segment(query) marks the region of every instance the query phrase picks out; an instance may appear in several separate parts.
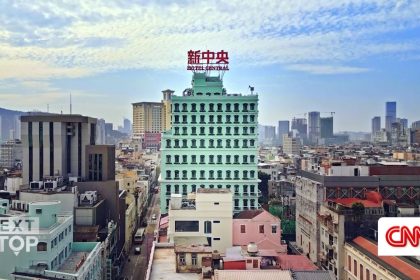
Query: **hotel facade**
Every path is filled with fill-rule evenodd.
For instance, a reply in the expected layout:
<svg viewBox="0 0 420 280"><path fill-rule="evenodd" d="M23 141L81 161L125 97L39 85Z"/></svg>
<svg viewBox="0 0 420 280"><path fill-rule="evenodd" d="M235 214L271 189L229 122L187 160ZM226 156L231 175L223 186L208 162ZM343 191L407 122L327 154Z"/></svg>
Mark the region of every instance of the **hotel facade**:
<svg viewBox="0 0 420 280"><path fill-rule="evenodd" d="M199 188L229 188L233 194L233 212L261 208L257 201L259 196L257 167L258 159L258 95L226 94L221 77L212 77L204 73L193 73L192 88L184 91L183 96L172 96L172 128L162 134L162 156L160 181L162 188L160 193L161 213L167 213L171 194L176 193L186 197L188 193L195 192Z"/></svg>

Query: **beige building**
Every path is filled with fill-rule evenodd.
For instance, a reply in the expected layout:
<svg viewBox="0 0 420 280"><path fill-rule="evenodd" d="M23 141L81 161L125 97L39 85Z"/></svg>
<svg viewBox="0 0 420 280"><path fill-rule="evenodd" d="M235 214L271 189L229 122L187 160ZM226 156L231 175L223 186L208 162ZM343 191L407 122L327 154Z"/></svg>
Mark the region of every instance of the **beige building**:
<svg viewBox="0 0 420 280"><path fill-rule="evenodd" d="M420 271L420 266L403 257L396 257L392 256L384 257L379 257L377 254L378 249L376 243L363 237L359 236L351 241L345 243L344 247L345 261L343 279L356 280L362 279L369 280L378 280L419 279Z"/></svg>
<svg viewBox="0 0 420 280"><path fill-rule="evenodd" d="M162 110L163 104L158 102L141 102L137 103L133 103L133 139L144 139L146 133L161 133L163 128L162 123Z"/></svg>
<svg viewBox="0 0 420 280"><path fill-rule="evenodd" d="M174 92L173 90L168 89L163 91L162 90L163 95L162 106L162 131L166 131L170 129L171 127L171 112L172 96Z"/></svg>
<svg viewBox="0 0 420 280"><path fill-rule="evenodd" d="M169 217L168 240L176 245L176 238L184 237L185 238L196 238L205 237L209 246L214 250L224 253L227 248L232 247L232 218L233 214L232 193L227 189L210 189L199 188L195 194L190 194L188 199L182 199L182 194L172 194L169 210Z"/></svg>
<svg viewBox="0 0 420 280"><path fill-rule="evenodd" d="M298 138L287 135L284 135L283 138L283 150L284 154L291 155L298 155L300 152L300 139Z"/></svg>

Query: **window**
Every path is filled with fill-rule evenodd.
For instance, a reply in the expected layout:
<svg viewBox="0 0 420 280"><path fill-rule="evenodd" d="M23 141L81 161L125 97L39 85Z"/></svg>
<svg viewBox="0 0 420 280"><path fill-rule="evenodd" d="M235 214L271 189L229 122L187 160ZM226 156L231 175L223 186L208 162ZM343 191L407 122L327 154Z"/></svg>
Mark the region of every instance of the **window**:
<svg viewBox="0 0 420 280"><path fill-rule="evenodd" d="M366 280L370 280L370 272L366 267Z"/></svg>
<svg viewBox="0 0 420 280"><path fill-rule="evenodd" d="M179 255L179 259L180 265L186 265L185 254L186 253L180 253Z"/></svg>
<svg viewBox="0 0 420 280"><path fill-rule="evenodd" d="M357 276L357 261L355 260L353 261L354 275Z"/></svg>
<svg viewBox="0 0 420 280"><path fill-rule="evenodd" d="M37 208L35 212L37 213L35 214L42 214L42 209L38 208Z"/></svg>
<svg viewBox="0 0 420 280"><path fill-rule="evenodd" d="M371 275L373 276L373 278L372 276L373 280L377 280L377 278L376 274Z"/></svg>
<svg viewBox="0 0 420 280"><path fill-rule="evenodd" d="M196 266L197 264L197 253L192 253L191 256L191 261L193 266Z"/></svg>
<svg viewBox="0 0 420 280"><path fill-rule="evenodd" d="M214 205L219 205L221 203L217 202L214 202Z"/></svg>
<svg viewBox="0 0 420 280"><path fill-rule="evenodd" d="M275 234L277 233L277 225L273 225L271 226L272 228L272 233Z"/></svg>
<svg viewBox="0 0 420 280"><path fill-rule="evenodd" d="M264 225L259 225L259 233L264 233Z"/></svg>
<svg viewBox="0 0 420 280"><path fill-rule="evenodd" d="M352 256L348 255L348 269L351 273L351 257Z"/></svg>
<svg viewBox="0 0 420 280"><path fill-rule="evenodd" d="M37 251L47 251L47 243L45 242L39 242L37 245Z"/></svg>
<svg viewBox="0 0 420 280"><path fill-rule="evenodd" d="M220 221L216 220L217 221L213 221L213 223L218 224L220 224Z"/></svg>
<svg viewBox="0 0 420 280"><path fill-rule="evenodd" d="M205 221L204 224L204 232L205 234L209 234L212 233L212 227L211 229L212 224L211 226L211 221Z"/></svg>
<svg viewBox="0 0 420 280"><path fill-rule="evenodd" d="M220 241L220 238L213 238L213 240L218 241Z"/></svg>
<svg viewBox="0 0 420 280"><path fill-rule="evenodd" d="M241 225L240 228L240 232L242 233L246 233L246 226L245 225Z"/></svg>
<svg viewBox="0 0 420 280"><path fill-rule="evenodd" d="M199 221L175 221L175 232L199 232Z"/></svg>
<svg viewBox="0 0 420 280"><path fill-rule="evenodd" d="M359 280L360 279L361 280L365 279L363 277L363 266L361 263L359 266L360 270L359 268L360 276Z"/></svg>

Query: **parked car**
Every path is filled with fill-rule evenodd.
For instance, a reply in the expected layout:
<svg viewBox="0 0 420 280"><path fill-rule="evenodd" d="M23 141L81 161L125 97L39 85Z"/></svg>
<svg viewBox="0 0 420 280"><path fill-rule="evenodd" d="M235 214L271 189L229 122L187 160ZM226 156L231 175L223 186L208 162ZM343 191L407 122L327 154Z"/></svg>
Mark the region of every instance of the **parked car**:
<svg viewBox="0 0 420 280"><path fill-rule="evenodd" d="M134 249L134 252L136 255L141 254L141 247L140 246L136 246Z"/></svg>

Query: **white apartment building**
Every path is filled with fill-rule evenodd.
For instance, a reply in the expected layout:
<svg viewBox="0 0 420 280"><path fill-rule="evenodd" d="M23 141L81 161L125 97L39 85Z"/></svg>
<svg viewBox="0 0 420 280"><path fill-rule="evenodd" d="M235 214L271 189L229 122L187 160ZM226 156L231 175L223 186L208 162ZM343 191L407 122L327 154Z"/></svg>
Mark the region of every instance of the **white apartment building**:
<svg viewBox="0 0 420 280"><path fill-rule="evenodd" d="M230 190L224 189L199 188L195 194L190 194L188 199L183 200L181 194L172 194L169 210L169 218L168 241L172 243L179 237L192 237L196 238L203 237L207 238L208 245L214 250L224 253L227 248L232 247L232 219L233 215L232 194Z"/></svg>

